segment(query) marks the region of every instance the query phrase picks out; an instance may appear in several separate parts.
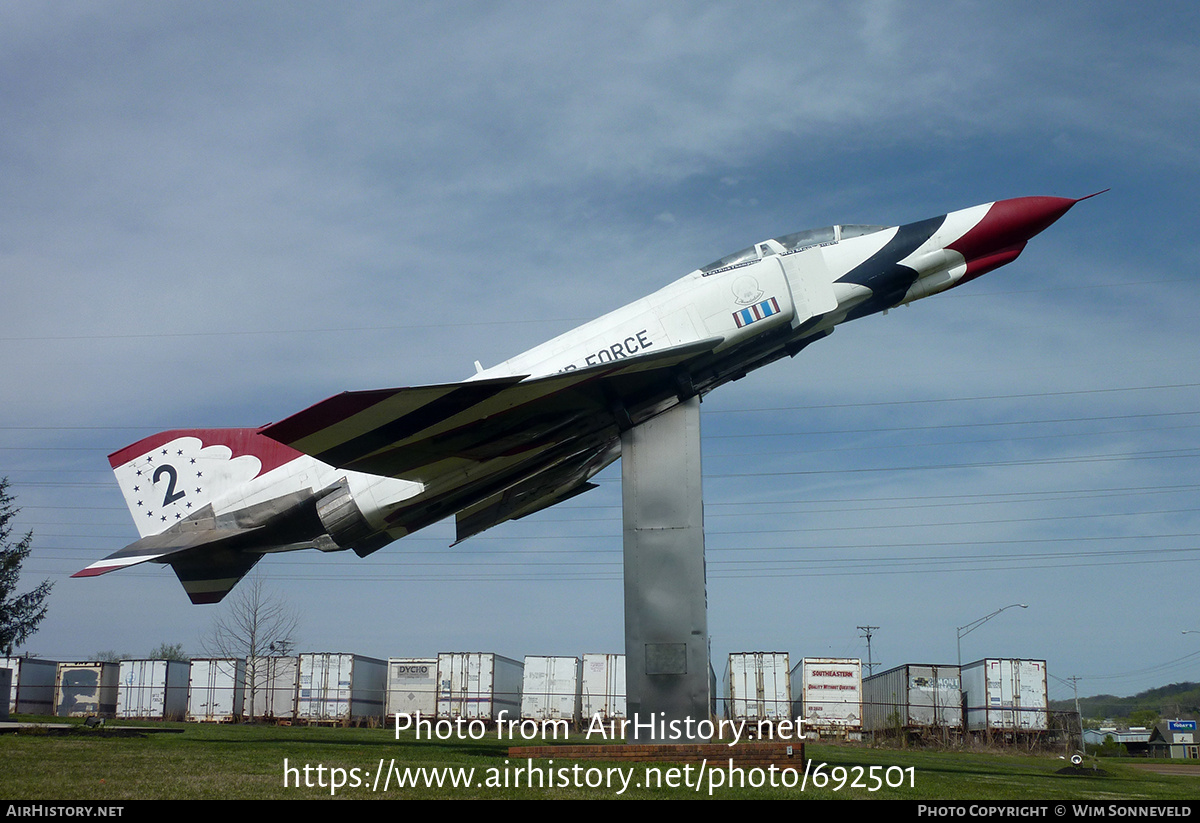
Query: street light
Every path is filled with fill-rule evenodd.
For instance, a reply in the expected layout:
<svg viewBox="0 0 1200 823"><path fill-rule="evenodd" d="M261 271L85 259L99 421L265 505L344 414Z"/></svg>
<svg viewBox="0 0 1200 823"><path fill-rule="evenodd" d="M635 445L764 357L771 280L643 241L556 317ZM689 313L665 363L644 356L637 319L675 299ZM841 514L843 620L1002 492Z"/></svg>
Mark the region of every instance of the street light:
<svg viewBox="0 0 1200 823"><path fill-rule="evenodd" d="M1017 603L1005 606L985 616L963 626L957 628L958 664L961 672L961 638L985 623L1002 612L1010 608L1019 607L1023 609L1028 608L1027 604L1021 604Z"/></svg>

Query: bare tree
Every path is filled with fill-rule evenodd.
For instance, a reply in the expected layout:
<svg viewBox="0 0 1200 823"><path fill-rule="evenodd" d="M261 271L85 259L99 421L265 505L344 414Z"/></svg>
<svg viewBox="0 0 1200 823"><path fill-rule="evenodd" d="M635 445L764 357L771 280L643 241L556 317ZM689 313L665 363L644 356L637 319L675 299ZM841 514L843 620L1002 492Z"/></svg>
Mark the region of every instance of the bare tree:
<svg viewBox="0 0 1200 823"><path fill-rule="evenodd" d="M267 675L257 663L260 659L275 655L289 655L294 643L294 635L299 623L299 615L285 600L268 590L260 578L255 577L243 584L234 596L226 600L222 612L214 620L208 636L203 639L202 645L206 653L213 657L245 659L247 663L247 683L249 695L249 705L246 709L246 716L252 720L255 716L255 697L261 680Z"/></svg>

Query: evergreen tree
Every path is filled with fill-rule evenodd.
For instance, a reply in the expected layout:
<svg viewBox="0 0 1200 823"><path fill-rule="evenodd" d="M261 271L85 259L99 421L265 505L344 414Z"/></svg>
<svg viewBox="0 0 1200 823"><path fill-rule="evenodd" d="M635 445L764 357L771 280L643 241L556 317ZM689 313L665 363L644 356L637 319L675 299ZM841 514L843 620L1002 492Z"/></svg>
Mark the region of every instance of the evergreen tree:
<svg viewBox="0 0 1200 823"><path fill-rule="evenodd" d="M45 602L53 584L48 580L44 581L32 591L21 595L15 595L22 565L31 552L32 530L16 542L11 542L12 520L20 510L14 506L15 499L9 492L9 482L7 478L0 478L0 652L10 657L14 648L22 644L35 632L38 625L45 616L47 609Z"/></svg>

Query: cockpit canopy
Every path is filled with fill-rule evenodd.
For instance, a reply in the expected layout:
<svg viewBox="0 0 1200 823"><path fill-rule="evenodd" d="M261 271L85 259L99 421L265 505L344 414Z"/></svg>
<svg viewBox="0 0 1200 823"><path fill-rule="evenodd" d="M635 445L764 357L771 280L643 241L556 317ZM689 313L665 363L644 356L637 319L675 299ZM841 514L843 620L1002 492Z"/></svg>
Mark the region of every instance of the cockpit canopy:
<svg viewBox="0 0 1200 823"><path fill-rule="evenodd" d="M836 225L798 232L763 241L722 258L701 268L702 275L706 276L754 262L764 257L776 254L788 254L814 246L836 243L844 239L876 233L888 229L884 226L864 225Z"/></svg>

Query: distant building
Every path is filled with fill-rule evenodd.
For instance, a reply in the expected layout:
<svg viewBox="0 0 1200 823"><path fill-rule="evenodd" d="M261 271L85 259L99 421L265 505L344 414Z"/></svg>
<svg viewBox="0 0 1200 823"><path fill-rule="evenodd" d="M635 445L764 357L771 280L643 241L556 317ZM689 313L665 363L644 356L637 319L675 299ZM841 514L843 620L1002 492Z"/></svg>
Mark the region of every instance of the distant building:
<svg viewBox="0 0 1200 823"><path fill-rule="evenodd" d="M1151 756L1176 759L1197 759L1200 755L1200 740L1197 736L1197 720L1164 720L1155 726L1149 737L1149 748Z"/></svg>
<svg viewBox="0 0 1200 823"><path fill-rule="evenodd" d="M1124 745L1129 754L1135 756L1149 756L1149 743L1151 735L1151 730L1144 727L1128 727L1104 726L1099 729L1085 729L1083 733L1084 746L1097 747L1104 745L1110 738L1113 743Z"/></svg>

